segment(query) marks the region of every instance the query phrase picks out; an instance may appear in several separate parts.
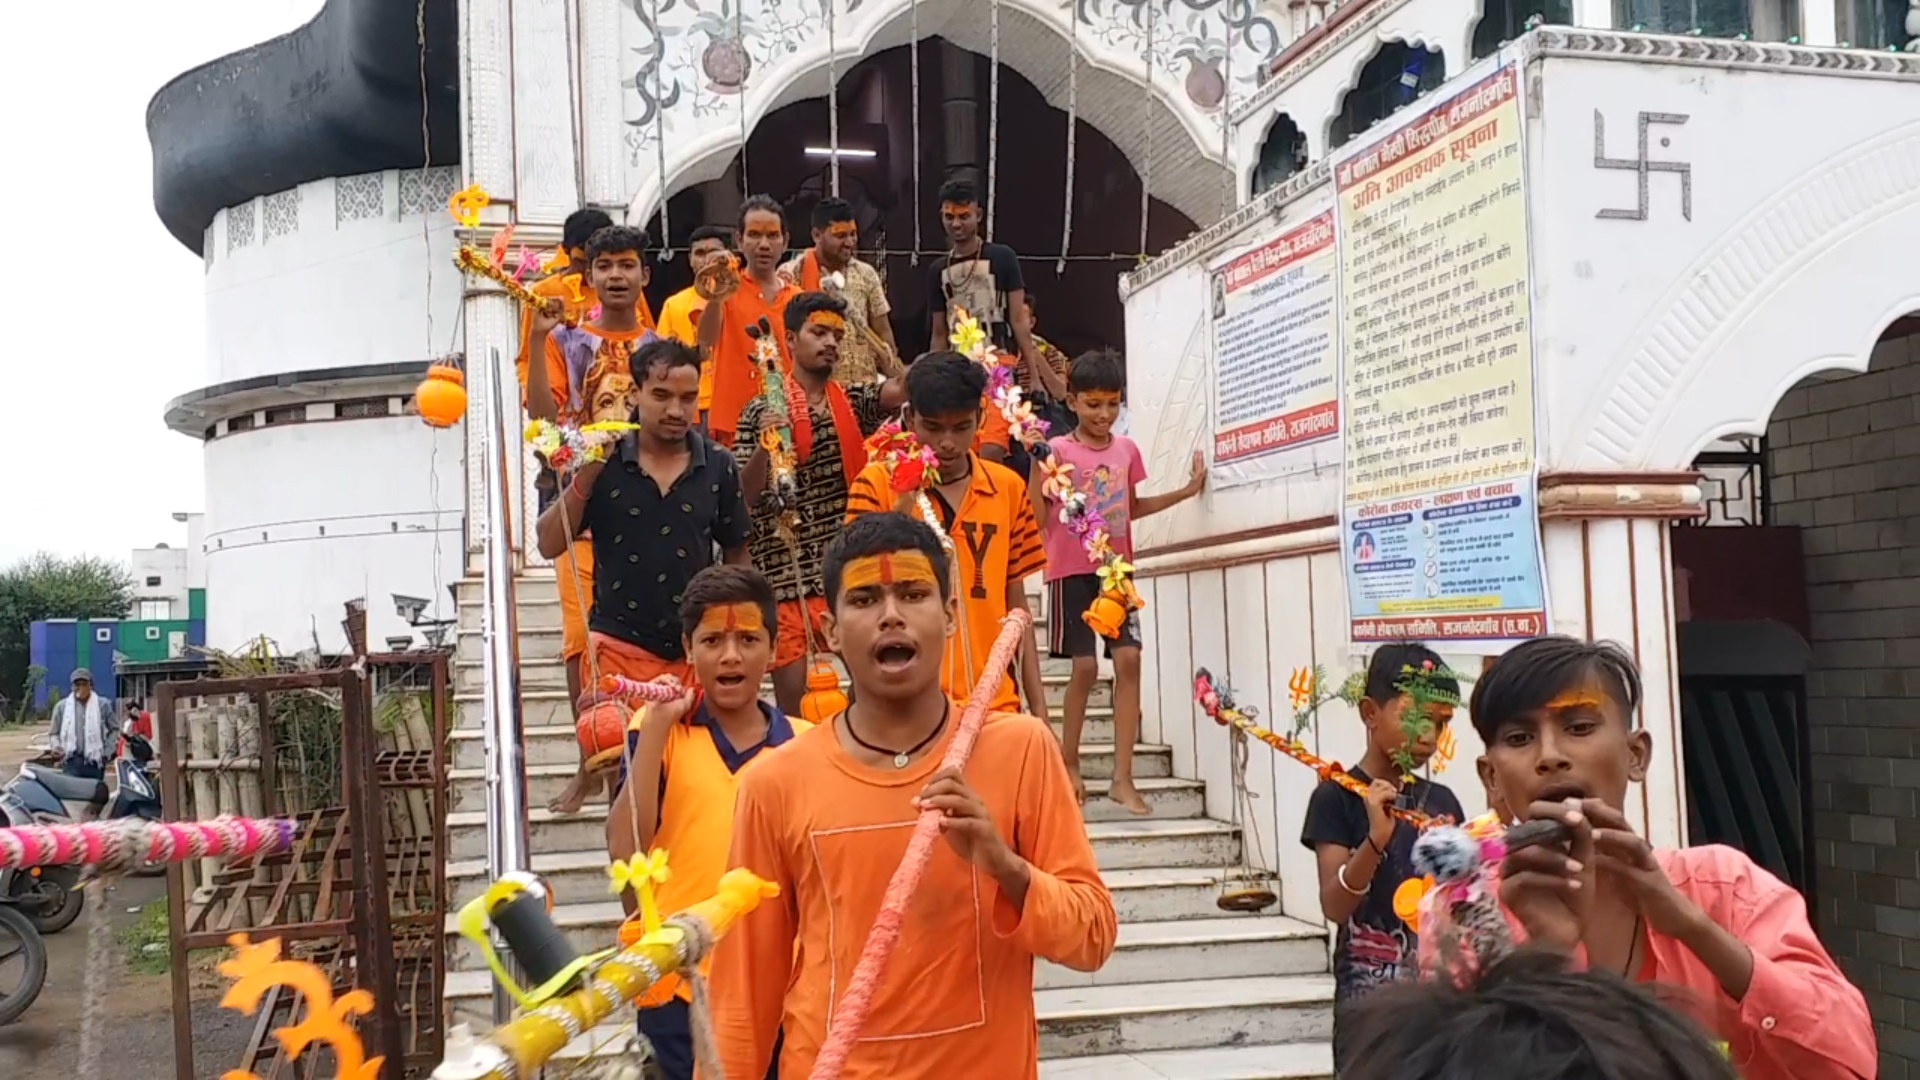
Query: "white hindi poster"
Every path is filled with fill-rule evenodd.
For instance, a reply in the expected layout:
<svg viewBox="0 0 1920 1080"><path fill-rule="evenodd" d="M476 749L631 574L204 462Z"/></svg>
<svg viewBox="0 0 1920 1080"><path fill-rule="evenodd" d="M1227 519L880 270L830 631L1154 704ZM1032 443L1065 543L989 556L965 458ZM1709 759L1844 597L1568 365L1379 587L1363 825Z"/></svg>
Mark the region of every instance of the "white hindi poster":
<svg viewBox="0 0 1920 1080"><path fill-rule="evenodd" d="M1334 211L1329 209L1246 252L1228 259L1212 268L1210 286L1214 380L1212 483L1222 487L1254 483L1307 471L1319 464L1309 447L1334 440L1340 431L1336 302L1337 255Z"/></svg>

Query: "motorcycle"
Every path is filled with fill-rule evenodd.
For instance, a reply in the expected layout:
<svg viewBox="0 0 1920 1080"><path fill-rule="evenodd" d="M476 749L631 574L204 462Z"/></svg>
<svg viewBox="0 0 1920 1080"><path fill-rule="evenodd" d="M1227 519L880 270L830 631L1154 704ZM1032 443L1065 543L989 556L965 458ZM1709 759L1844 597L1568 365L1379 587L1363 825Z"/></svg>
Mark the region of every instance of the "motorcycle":
<svg viewBox="0 0 1920 1080"><path fill-rule="evenodd" d="M85 809L107 807L100 821L132 817L161 821L161 804L152 773L157 767L151 743L125 723L122 728L123 750L115 760L116 787L110 791L104 779L72 777L46 761L49 755L23 764L19 773L0 790L0 817L7 825L70 824L82 820ZM80 867L54 866L18 871L0 870L0 901L14 906L43 934L59 933L76 922L84 906Z"/></svg>

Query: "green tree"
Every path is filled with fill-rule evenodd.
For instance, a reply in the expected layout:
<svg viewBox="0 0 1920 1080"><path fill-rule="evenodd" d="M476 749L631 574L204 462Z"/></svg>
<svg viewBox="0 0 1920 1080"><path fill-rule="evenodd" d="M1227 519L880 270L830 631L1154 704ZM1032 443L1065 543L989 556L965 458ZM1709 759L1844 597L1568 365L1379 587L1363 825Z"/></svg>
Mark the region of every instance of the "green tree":
<svg viewBox="0 0 1920 1080"><path fill-rule="evenodd" d="M0 694L13 699L21 695L29 677L31 622L62 618L85 619L124 618L131 610L134 583L125 565L93 556L62 557L42 552L22 560L0 573ZM48 673L55 682L63 685L67 672ZM98 673L110 690L112 673Z"/></svg>

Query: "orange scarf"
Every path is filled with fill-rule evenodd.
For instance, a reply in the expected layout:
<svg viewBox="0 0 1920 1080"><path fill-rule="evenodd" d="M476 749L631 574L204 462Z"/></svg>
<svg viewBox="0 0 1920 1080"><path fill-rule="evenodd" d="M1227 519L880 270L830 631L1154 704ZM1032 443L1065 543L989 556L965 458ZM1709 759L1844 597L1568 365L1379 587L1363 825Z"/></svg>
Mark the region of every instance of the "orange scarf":
<svg viewBox="0 0 1920 1080"><path fill-rule="evenodd" d="M808 247L801 260L799 287L803 292L821 292L821 276L815 248Z"/></svg>
<svg viewBox="0 0 1920 1080"><path fill-rule="evenodd" d="M843 469L849 488L868 462L866 447L845 390L839 383L830 380L827 385L827 403L841 448ZM814 434L806 391L789 375L786 388L790 412L790 423L797 459L803 462L811 456Z"/></svg>

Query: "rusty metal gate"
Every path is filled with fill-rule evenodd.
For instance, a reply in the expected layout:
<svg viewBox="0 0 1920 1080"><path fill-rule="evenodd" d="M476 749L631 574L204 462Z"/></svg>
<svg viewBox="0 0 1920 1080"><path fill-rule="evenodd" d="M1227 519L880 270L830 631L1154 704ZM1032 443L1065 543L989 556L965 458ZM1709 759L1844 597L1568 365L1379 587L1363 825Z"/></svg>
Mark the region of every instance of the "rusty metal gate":
<svg viewBox="0 0 1920 1080"><path fill-rule="evenodd" d="M156 689L156 718L163 804L169 819L200 819L227 813L295 820L295 842L288 852L245 861L169 867L167 893L176 1080L194 1080L192 963L197 950L226 950L231 935L245 932L256 941L279 937L288 956L314 963L332 976L336 995L356 986L372 993L376 1007L358 1026L367 1054L385 1056L384 1079L426 1075L440 1060L443 1042L441 995L446 965L444 933L450 654L444 650L368 654L363 608L349 604L348 631L355 655L329 669L166 683ZM263 1000L247 1050L233 1067L272 1080L318 1077L325 1056L311 1052L292 1062L271 1033L299 1019L306 1005L295 991L281 988Z"/></svg>

